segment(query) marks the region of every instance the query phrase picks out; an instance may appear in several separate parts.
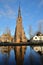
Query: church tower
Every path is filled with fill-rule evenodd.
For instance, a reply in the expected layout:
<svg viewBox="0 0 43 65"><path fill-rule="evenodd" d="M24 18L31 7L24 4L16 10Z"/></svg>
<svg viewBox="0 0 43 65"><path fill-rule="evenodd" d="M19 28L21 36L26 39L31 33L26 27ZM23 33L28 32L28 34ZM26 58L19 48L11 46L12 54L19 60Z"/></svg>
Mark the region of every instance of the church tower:
<svg viewBox="0 0 43 65"><path fill-rule="evenodd" d="M19 5L18 14L18 15L16 23L15 35L14 38L15 38L15 42L26 42L27 41L24 31L22 24L22 20L20 7Z"/></svg>

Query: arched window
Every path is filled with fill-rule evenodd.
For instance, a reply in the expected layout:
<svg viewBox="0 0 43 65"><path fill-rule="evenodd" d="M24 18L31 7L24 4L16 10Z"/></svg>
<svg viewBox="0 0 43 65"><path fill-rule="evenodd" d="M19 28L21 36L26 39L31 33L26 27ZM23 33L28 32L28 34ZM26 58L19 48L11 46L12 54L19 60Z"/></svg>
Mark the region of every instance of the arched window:
<svg viewBox="0 0 43 65"><path fill-rule="evenodd" d="M39 40L39 37L38 36L34 36L33 39L33 40L37 40L35 41Z"/></svg>

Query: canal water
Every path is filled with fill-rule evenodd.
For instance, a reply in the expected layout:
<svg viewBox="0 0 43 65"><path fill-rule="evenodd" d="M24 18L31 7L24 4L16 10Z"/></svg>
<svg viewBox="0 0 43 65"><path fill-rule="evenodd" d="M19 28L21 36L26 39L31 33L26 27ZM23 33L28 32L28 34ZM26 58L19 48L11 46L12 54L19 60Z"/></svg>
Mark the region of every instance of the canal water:
<svg viewBox="0 0 43 65"><path fill-rule="evenodd" d="M31 48L32 47L28 46L27 47L25 51L23 62L24 63L20 65L43 65L43 54L42 56ZM15 54L15 50L13 49L10 50L9 54L7 53L2 53L1 51L1 47L0 50L0 65L17 65L17 60L15 56L17 56ZM21 58L20 56L19 58ZM19 59L18 60L19 62ZM22 63L22 60L21 61Z"/></svg>

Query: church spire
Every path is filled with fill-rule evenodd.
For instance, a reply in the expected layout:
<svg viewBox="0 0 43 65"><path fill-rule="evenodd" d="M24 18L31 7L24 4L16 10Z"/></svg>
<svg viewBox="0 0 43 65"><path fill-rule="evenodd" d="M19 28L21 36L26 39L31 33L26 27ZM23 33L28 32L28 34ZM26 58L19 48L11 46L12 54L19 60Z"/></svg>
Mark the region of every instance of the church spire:
<svg viewBox="0 0 43 65"><path fill-rule="evenodd" d="M22 17L21 16L20 4L19 4L18 15L18 17Z"/></svg>
<svg viewBox="0 0 43 65"><path fill-rule="evenodd" d="M16 26L15 33L14 39L15 37L15 42L23 42L27 41L26 37L25 36L22 24L22 18L21 14L20 3L19 5L18 14Z"/></svg>

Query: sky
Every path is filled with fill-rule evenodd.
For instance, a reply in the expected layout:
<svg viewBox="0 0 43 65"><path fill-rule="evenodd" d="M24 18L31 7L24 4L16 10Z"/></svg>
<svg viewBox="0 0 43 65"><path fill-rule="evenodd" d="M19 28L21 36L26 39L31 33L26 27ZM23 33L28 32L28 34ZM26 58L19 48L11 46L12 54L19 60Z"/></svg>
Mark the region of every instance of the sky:
<svg viewBox="0 0 43 65"><path fill-rule="evenodd" d="M18 14L19 3L20 3L21 11L22 18L22 22L26 36L29 38L29 29L30 25L32 29L32 34L35 34L38 30L38 25L40 21L42 24L42 29L43 27L43 0L0 0L0 35L2 35L5 31L5 30L7 26L10 30L12 35L14 35L15 32L16 22Z"/></svg>

